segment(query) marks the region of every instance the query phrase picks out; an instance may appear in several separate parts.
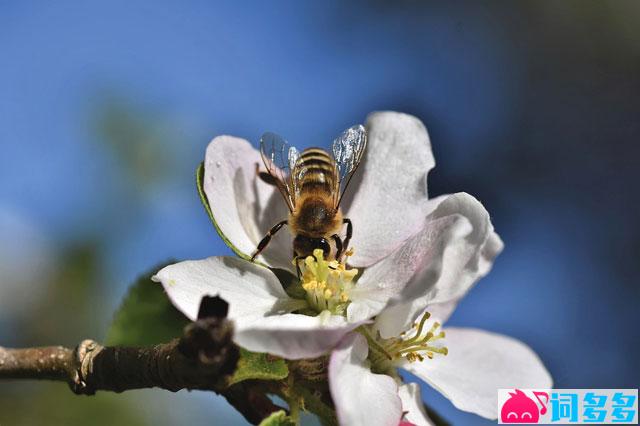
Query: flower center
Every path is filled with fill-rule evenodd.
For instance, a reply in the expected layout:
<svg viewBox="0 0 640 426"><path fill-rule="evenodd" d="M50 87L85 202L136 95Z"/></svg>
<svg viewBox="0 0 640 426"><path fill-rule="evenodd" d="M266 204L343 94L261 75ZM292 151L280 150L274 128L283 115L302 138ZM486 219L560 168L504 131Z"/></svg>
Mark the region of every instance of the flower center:
<svg viewBox="0 0 640 426"><path fill-rule="evenodd" d="M354 253L351 249L345 253L344 260L340 261L334 260L328 261L324 259L323 251L320 249L315 249L312 256L308 256L304 261L301 286L306 291L306 298L311 308L319 312L327 310L334 314L344 315L350 300L350 292L355 284L353 281L359 270L354 268L350 269L346 269L346 259Z"/></svg>
<svg viewBox="0 0 640 426"><path fill-rule="evenodd" d="M427 332L425 325L430 316L430 312L425 312L418 322L414 323L411 329L401 333L399 337L384 339L380 337L379 332L374 336L372 330L367 325L360 328L367 339L370 349L369 358L374 372L386 373L393 369L403 358L409 362L424 361L425 358L432 359L435 354L448 355L448 349L444 346L440 345L438 341L445 337L444 331L439 330L441 325L437 322L434 322Z"/></svg>

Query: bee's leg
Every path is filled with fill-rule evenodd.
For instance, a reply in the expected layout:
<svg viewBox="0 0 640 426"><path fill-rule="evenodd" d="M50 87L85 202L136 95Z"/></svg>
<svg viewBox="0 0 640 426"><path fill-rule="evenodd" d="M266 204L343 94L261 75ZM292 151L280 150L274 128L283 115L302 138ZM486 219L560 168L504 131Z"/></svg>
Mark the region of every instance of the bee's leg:
<svg viewBox="0 0 640 426"><path fill-rule="evenodd" d="M352 237L353 230L353 226L351 220L347 218L344 218L342 223L347 225L346 236L345 241L344 239L343 249L345 252L347 251L349 246L350 240Z"/></svg>
<svg viewBox="0 0 640 426"><path fill-rule="evenodd" d="M343 250L343 243L340 237L336 234L335 234L330 237L334 240L336 247L336 254L335 259L339 261L340 261Z"/></svg>
<svg viewBox="0 0 640 426"><path fill-rule="evenodd" d="M281 229L283 225L287 224L287 220L283 220L275 225L269 230L267 234L259 243L256 250L251 257L251 261L254 261L257 256L264 250L269 243L273 235Z"/></svg>
<svg viewBox="0 0 640 426"><path fill-rule="evenodd" d="M300 280L302 275L299 263L300 260L304 260L306 258L303 256L297 256L297 255L294 250L294 258L296 269L297 276L298 280Z"/></svg>
<svg viewBox="0 0 640 426"><path fill-rule="evenodd" d="M264 182L270 185L274 186L278 186L278 180L269 173L268 172L260 171L259 163L256 162L255 165L256 176L258 177Z"/></svg>

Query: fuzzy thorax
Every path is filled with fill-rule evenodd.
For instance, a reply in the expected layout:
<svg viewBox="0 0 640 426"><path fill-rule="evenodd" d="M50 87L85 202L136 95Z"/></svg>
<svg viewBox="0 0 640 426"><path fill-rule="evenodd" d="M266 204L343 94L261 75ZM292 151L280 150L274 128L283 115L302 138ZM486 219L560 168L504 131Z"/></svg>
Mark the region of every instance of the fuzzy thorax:
<svg viewBox="0 0 640 426"><path fill-rule="evenodd" d="M317 238L330 236L339 232L343 224L343 217L340 209L334 206L333 194L317 191L303 194L296 202L295 208L289 215L288 222L293 235L303 234L312 237Z"/></svg>

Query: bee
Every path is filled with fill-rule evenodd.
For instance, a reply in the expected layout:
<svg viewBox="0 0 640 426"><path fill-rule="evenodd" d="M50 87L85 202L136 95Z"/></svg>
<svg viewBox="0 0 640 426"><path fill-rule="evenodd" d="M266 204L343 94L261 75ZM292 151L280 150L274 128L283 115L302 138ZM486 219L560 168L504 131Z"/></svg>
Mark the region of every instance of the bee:
<svg viewBox="0 0 640 426"><path fill-rule="evenodd" d="M340 260L348 248L353 232L353 225L350 219L343 216L340 206L344 193L360 163L364 153L367 141L366 129L361 124L345 130L332 144L332 155L320 148L309 148L299 152L296 148L291 146L281 137L273 133L265 133L260 139L260 151L267 172L256 171L262 180L278 188L289 210L288 218L275 224L259 243L251 259L254 260L267 246L272 238L284 225L288 225L293 237L293 254L298 274L300 276L299 261L313 254L314 249L322 249L325 258ZM346 224L346 235L343 241L340 235L341 231Z"/></svg>

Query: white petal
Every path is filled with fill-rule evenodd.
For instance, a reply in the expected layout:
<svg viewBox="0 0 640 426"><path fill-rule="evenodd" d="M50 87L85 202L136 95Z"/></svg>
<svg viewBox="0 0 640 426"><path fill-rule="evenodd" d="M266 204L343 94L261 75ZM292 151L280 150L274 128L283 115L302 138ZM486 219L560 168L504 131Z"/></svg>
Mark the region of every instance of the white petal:
<svg viewBox="0 0 640 426"><path fill-rule="evenodd" d="M450 301L441 303L430 304L425 310L430 313L431 320L439 322L440 324L444 324L449 318L452 314L456 308L458 304L460 299L455 299ZM417 317L419 318L424 312L423 310Z"/></svg>
<svg viewBox="0 0 640 426"><path fill-rule="evenodd" d="M241 257L249 258L269 229L279 221L287 219L287 210L286 205L279 191L256 177L256 164L264 170L259 152L246 140L229 136L218 136L210 143L206 152L204 180L203 184L215 222L216 228L228 245ZM291 261L292 241L290 233L285 226L273 239L259 260L269 265L291 270Z"/></svg>
<svg viewBox="0 0 640 426"><path fill-rule="evenodd" d="M327 310L319 315L314 317L296 314L289 314L265 317L251 322L247 321L237 322L233 340L239 345L254 352L265 352L288 359L296 359L313 358L323 355L334 347L349 332L358 327L362 323L348 323L343 316L331 315Z"/></svg>
<svg viewBox="0 0 640 426"><path fill-rule="evenodd" d="M463 216L472 224L472 232L461 238L459 234L451 234L449 239L442 242L436 255L426 261L422 270L417 273L390 305L378 318L377 325L383 337L395 336L409 327L418 315L431 305L460 300L478 280L489 272L494 259L503 248L502 242L494 231L488 214L480 202L467 193L457 193L440 199L440 203L428 217L427 222L443 220L445 218Z"/></svg>
<svg viewBox="0 0 640 426"><path fill-rule="evenodd" d="M155 281L161 282L173 304L191 320L196 320L202 296L213 296L218 295L230 304L228 318L243 321L289 311L300 308L300 302L290 298L284 291L278 279L269 269L241 259L232 257L213 257L202 260L181 262L164 268L151 278Z"/></svg>
<svg viewBox="0 0 640 426"><path fill-rule="evenodd" d="M359 426L397 426L400 420L402 412L402 407L398 392L398 386L391 376L371 373L367 360L368 348L366 340L361 334L353 333L345 338L332 353L329 365L329 386L340 425Z"/></svg>
<svg viewBox="0 0 640 426"><path fill-rule="evenodd" d="M348 217L353 221L354 229L352 245L355 249L355 254L349 261L356 266L368 266L383 258L398 247L421 227L427 211L427 191L426 180L427 174L435 165L427 132L422 122L413 116L394 112L378 112L370 115L367 121L368 141L364 158L347 192L344 205ZM381 209L386 209L382 214Z"/></svg>
<svg viewBox="0 0 640 426"><path fill-rule="evenodd" d="M421 362L406 363L403 367L428 383L450 400L460 410L472 412L489 419L496 419L498 415L497 406L497 390L501 388L552 388L552 378L537 355L524 343L509 337L480 330L461 328L447 328L444 341L450 353L444 357L436 355L434 359Z"/></svg>
<svg viewBox="0 0 640 426"><path fill-rule="evenodd" d="M365 270L350 295L352 302L349 306L347 313L350 321L355 321L373 317L382 311L390 300L394 300L401 294L404 288L412 279L416 273L422 274L426 270L438 268L447 249L470 234L472 229L468 220L462 216L456 214L429 220L421 231L406 241L389 256Z"/></svg>
<svg viewBox="0 0 640 426"><path fill-rule="evenodd" d="M405 420L417 426L430 426L434 424L425 411L421 396L419 385L415 383L411 383L407 384L404 384L399 387L399 395L402 402L402 408Z"/></svg>

